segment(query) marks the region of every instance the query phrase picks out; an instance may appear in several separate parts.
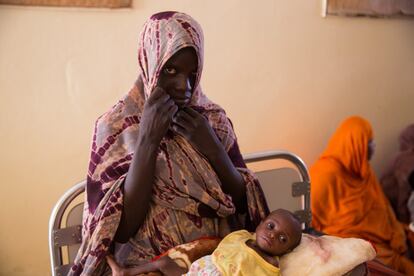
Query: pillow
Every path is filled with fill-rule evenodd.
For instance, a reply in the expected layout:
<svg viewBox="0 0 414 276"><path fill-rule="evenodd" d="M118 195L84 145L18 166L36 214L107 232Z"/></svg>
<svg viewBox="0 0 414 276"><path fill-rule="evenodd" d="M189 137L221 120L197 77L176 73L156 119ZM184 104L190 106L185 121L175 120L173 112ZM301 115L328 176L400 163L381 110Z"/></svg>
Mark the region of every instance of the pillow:
<svg viewBox="0 0 414 276"><path fill-rule="evenodd" d="M331 276L336 275L342 275L348 272L361 263L371 260L376 257L376 251L370 243L364 240L355 238L342 238L326 235L319 237L312 236L307 234L302 234L302 239L300 244L291 252L285 255L280 258L280 267L282 276L298 276L313 275L322 276L327 275Z"/></svg>

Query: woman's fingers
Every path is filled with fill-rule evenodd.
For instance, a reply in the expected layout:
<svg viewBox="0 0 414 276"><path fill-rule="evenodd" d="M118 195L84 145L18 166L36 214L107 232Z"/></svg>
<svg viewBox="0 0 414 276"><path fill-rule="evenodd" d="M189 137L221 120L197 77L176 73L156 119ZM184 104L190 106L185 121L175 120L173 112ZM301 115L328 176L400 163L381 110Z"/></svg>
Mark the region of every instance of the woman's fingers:
<svg viewBox="0 0 414 276"><path fill-rule="evenodd" d="M188 131L185 128L180 125L174 123L172 126L172 129L177 133L185 137L186 138L188 138L187 133L188 135Z"/></svg>
<svg viewBox="0 0 414 276"><path fill-rule="evenodd" d="M191 130L194 128L195 128L194 119L189 115L183 111L178 111L178 112L173 118L173 122L178 125L190 131Z"/></svg>
<svg viewBox="0 0 414 276"><path fill-rule="evenodd" d="M178 110L178 107L172 99L169 99L166 103L162 105L159 111L163 116L167 117L170 122Z"/></svg>
<svg viewBox="0 0 414 276"><path fill-rule="evenodd" d="M202 116L202 115L193 109L189 107L185 107L183 110L191 117L194 118L194 119L199 117Z"/></svg>
<svg viewBox="0 0 414 276"><path fill-rule="evenodd" d="M173 118L175 114L176 114L178 110L178 106L174 104L171 109L172 114L172 118Z"/></svg>
<svg viewBox="0 0 414 276"><path fill-rule="evenodd" d="M166 114L168 117L169 124L171 124L171 121L172 123L174 117L178 110L178 106L174 104L174 105L169 106L166 112Z"/></svg>
<svg viewBox="0 0 414 276"><path fill-rule="evenodd" d="M157 102L158 99L161 99L162 101L162 97L167 98L164 96L169 96L165 91L163 88L156 86L158 87L155 87L148 99L149 100L147 100L149 104L153 104L153 103Z"/></svg>
<svg viewBox="0 0 414 276"><path fill-rule="evenodd" d="M182 110L180 110L175 117L175 119L180 121L184 121L190 124L195 127L196 126L194 118L191 116L186 112Z"/></svg>
<svg viewBox="0 0 414 276"><path fill-rule="evenodd" d="M121 268L113 258L111 255L107 255L109 256L106 256L106 260L111 269L113 273L114 274L118 273L121 269Z"/></svg>
<svg viewBox="0 0 414 276"><path fill-rule="evenodd" d="M207 126L208 125L208 121L206 119L203 115L191 108L187 107L186 106L183 110L183 112L179 114L183 117L181 118L185 119L188 123L189 121L195 129L203 128Z"/></svg>

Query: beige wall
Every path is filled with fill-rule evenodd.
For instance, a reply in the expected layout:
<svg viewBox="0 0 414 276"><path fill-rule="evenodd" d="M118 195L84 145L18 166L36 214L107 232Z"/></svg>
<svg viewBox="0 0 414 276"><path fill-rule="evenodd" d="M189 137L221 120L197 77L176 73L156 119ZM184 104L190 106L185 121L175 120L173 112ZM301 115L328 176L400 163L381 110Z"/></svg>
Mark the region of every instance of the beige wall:
<svg viewBox="0 0 414 276"><path fill-rule="evenodd" d="M114 10L20 7L0 6L0 134L1 142L0 172L2 177L0 197L0 210L1 226L0 275L48 275L47 227L50 210L60 195L74 183L85 177L92 129L95 118L107 109L129 89L137 74L136 47L139 30L146 18L153 12L172 9L187 12L195 17L203 26L206 40L206 64L202 83L206 93L225 108L235 125L243 153L273 149L288 149L302 156L310 165L322 150L328 138L340 121L351 113L363 115L372 122L377 138L377 154L373 162L376 171L380 173L396 148L396 137L401 128L414 120L414 21L397 19L335 18L320 18L320 1L299 0L289 1L227 1L142 0L134 2L134 9Z"/></svg>

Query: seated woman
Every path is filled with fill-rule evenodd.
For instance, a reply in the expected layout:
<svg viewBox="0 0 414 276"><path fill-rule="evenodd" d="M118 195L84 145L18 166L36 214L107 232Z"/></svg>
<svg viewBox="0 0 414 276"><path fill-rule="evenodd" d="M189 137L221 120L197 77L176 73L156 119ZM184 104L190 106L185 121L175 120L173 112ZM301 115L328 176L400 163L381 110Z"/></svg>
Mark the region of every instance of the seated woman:
<svg viewBox="0 0 414 276"><path fill-rule="evenodd" d="M97 120L92 143L92 150L87 179L86 198L83 226L83 240L70 275L99 275L111 272L104 258L111 252L122 266L136 266L146 262L175 246L204 237L225 235L232 231L244 228L253 230L269 212L260 185L244 164L231 123L222 108L208 99L199 85L203 66L203 35L199 24L186 14L175 12L164 12L153 15L144 25L138 51L140 74L134 86L114 107Z"/></svg>
<svg viewBox="0 0 414 276"><path fill-rule="evenodd" d="M399 138L400 146L400 150L396 157L394 158L389 167L381 178L381 184L385 194L388 198L399 220L407 224L411 222L411 217L414 217L414 214L410 214L409 210L407 207L408 201L414 187L414 123L405 129L401 134Z"/></svg>
<svg viewBox="0 0 414 276"><path fill-rule="evenodd" d="M311 192L312 211L313 219L312 224L314 228L325 233L342 237L353 237L365 239L373 243L377 250L377 258L385 264L407 275L414 275L414 263L405 256L407 252L406 239L403 227L397 220L385 196L369 163L373 153L373 133L369 122L360 117L350 117L341 124L334 134L323 154L310 169L312 187Z"/></svg>

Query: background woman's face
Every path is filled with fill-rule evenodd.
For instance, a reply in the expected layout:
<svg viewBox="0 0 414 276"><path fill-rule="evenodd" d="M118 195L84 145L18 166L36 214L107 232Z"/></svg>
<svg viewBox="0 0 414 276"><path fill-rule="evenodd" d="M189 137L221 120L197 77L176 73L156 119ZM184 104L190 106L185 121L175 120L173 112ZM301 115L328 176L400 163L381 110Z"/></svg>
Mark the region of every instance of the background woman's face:
<svg viewBox="0 0 414 276"><path fill-rule="evenodd" d="M372 156L374 155L375 151L376 144L375 144L374 140L370 140L368 143L368 160L371 160Z"/></svg>
<svg viewBox="0 0 414 276"><path fill-rule="evenodd" d="M187 47L180 50L176 53L166 62L161 71L157 85L164 89L171 97L177 105L178 107L182 107L186 105L190 102L194 87L197 75L198 61L195 50L191 47Z"/></svg>

